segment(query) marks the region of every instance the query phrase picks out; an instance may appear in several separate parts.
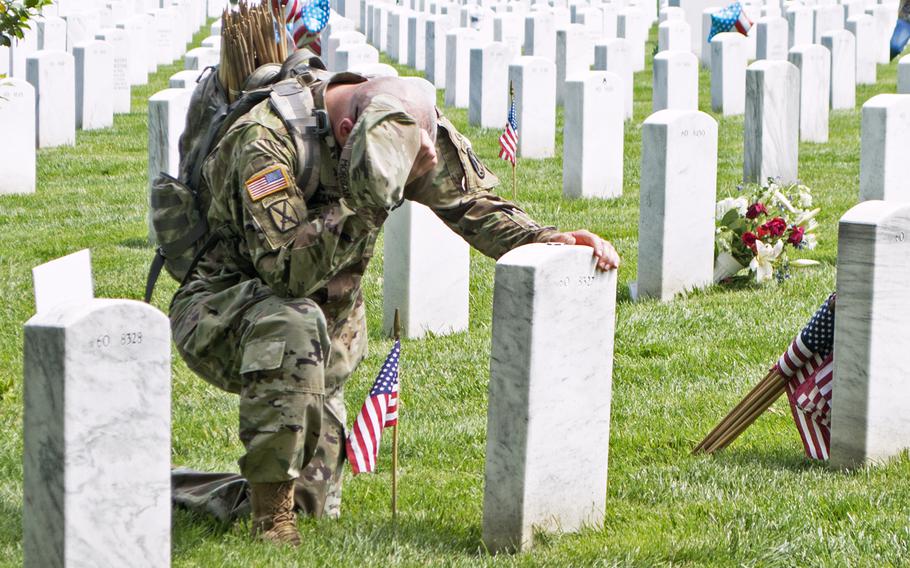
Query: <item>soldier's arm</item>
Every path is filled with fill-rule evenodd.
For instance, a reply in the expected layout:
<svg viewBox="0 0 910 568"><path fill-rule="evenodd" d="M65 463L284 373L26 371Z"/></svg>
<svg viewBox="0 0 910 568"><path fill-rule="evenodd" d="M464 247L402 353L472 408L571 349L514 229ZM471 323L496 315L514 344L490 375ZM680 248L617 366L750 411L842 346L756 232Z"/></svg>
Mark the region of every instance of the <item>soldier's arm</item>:
<svg viewBox="0 0 910 568"><path fill-rule="evenodd" d="M405 197L427 206L454 231L460 235L472 246L488 256L498 258L513 248L529 243L550 241L560 234L555 227L541 226L517 205L496 195L490 191L500 184L495 175L486 168L473 152L469 141L458 132L447 119L441 116L437 132L436 147L438 162L433 173L408 185L405 191Z"/></svg>

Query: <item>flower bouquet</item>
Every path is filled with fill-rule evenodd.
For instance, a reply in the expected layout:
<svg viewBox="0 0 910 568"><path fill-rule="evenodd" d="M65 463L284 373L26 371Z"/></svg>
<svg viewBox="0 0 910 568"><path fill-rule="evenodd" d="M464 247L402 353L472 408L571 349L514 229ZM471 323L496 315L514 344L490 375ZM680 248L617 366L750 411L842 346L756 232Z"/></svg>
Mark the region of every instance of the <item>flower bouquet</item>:
<svg viewBox="0 0 910 568"><path fill-rule="evenodd" d="M813 231L817 225L815 217L821 209L812 209L812 197L810 188L800 184L782 185L770 178L767 186L749 186L744 189L744 194L735 198L727 198L718 202L716 208L715 265L714 279L716 283L734 276L746 267L753 273L757 283L767 282L773 278L780 282L790 277L790 268L815 265L819 262L806 259L789 259L788 246L796 250L814 249L817 242Z"/></svg>

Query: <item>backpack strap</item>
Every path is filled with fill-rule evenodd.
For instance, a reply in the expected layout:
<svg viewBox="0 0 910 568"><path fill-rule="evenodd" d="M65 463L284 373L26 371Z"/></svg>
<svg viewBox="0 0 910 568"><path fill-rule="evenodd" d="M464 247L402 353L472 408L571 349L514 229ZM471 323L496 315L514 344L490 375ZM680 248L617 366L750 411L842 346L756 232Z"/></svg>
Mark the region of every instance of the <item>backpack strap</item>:
<svg viewBox="0 0 910 568"><path fill-rule="evenodd" d="M296 79L289 79L273 85L270 96L271 104L281 118L293 140L298 159L296 181L298 187L303 193L305 199L309 199L317 189L319 181L320 147L320 139L329 129L328 113L324 110L316 109L310 89L302 84Z"/></svg>

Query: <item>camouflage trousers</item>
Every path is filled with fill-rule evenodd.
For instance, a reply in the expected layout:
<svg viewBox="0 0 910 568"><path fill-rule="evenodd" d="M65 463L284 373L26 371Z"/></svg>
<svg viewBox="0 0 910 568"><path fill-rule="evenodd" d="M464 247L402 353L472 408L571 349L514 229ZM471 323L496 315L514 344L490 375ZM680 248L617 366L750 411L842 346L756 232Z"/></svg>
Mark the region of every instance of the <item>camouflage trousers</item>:
<svg viewBox="0 0 910 568"><path fill-rule="evenodd" d="M242 476L251 483L296 480L298 506L306 515L338 517L340 508L346 415L343 394L344 383L366 354L365 311L359 294L344 309L324 310L309 298L280 298L258 279L251 279L218 290L201 281L190 281L176 293L170 312L174 340L187 365L202 378L221 389L239 394L239 434L247 452L238 460ZM197 478L190 476L175 484L175 502L212 512L227 507L217 478ZM210 492L192 480L199 480ZM207 504L210 498L221 502Z"/></svg>

